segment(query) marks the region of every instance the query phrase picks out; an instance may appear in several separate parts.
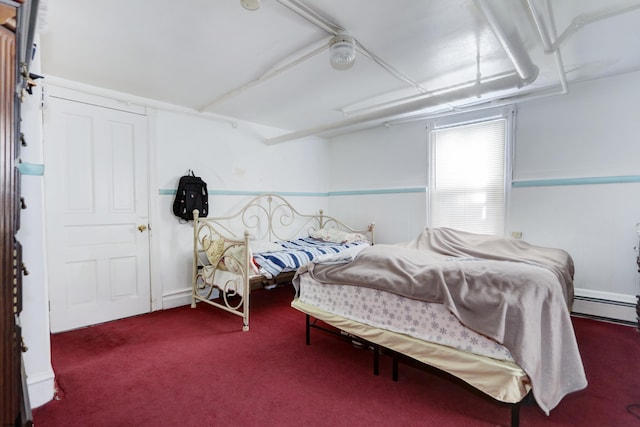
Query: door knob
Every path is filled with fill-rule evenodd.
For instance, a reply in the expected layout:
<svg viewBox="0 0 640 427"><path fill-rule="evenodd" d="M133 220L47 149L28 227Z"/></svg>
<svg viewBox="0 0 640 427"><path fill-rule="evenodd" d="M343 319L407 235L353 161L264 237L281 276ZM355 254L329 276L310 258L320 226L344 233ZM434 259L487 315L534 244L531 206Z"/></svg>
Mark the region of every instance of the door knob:
<svg viewBox="0 0 640 427"><path fill-rule="evenodd" d="M142 224L137 227L140 232L145 232L143 231L147 230L147 226L143 224Z"/></svg>

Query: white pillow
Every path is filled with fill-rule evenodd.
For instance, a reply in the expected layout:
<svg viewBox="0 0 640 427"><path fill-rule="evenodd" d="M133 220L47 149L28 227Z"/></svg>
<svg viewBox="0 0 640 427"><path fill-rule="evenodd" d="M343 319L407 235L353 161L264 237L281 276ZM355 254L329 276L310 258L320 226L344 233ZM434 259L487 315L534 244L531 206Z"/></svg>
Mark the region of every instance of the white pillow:
<svg viewBox="0 0 640 427"><path fill-rule="evenodd" d="M249 245L250 249L253 254L258 254L268 252L273 252L280 251L284 249L281 245L277 244L277 243L266 240L250 240Z"/></svg>
<svg viewBox="0 0 640 427"><path fill-rule="evenodd" d="M245 249L244 245L231 245L227 247L224 259L224 265L227 270L240 275L242 269L241 264L243 262L245 253ZM247 273L259 274L257 268L253 262L253 258L251 248L249 248L249 267L252 271Z"/></svg>
<svg viewBox="0 0 640 427"><path fill-rule="evenodd" d="M224 239L220 238L212 240L205 236L202 241L202 242L207 258L212 265L217 261L218 261L217 269L230 271L237 274L241 273L242 268L241 264L244 259L244 245L229 245ZM248 273L258 274L257 269L253 262L251 248L249 248L250 253L249 254L250 258L249 267L252 271Z"/></svg>
<svg viewBox="0 0 640 427"><path fill-rule="evenodd" d="M334 228L325 228L317 230L310 232L310 237L327 242L338 243L345 244L343 243L364 242L368 242L367 237L361 234L357 233L351 233L347 232Z"/></svg>
<svg viewBox="0 0 640 427"><path fill-rule="evenodd" d="M220 238L212 240L207 236L202 239L202 246L205 251L208 261L213 265L217 262L221 262L223 253L225 249L225 244L224 239Z"/></svg>

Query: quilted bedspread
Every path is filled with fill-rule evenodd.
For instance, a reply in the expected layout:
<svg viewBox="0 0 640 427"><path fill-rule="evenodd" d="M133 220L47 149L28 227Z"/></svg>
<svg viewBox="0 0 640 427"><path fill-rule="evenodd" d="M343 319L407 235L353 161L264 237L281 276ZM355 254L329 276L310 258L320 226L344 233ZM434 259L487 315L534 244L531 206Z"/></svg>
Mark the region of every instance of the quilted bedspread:
<svg viewBox="0 0 640 427"><path fill-rule="evenodd" d="M396 293L405 297L444 304L464 325L499 342L509 349L515 360L531 379L534 397L542 410L547 414L568 394L586 387L587 382L570 318L569 310L573 297L573 261L565 251L534 246L522 241L444 229L426 229L412 241L396 245L377 245L365 248L349 263L328 265L320 264L307 264L298 271L298 275L308 273L318 282L364 286Z"/></svg>

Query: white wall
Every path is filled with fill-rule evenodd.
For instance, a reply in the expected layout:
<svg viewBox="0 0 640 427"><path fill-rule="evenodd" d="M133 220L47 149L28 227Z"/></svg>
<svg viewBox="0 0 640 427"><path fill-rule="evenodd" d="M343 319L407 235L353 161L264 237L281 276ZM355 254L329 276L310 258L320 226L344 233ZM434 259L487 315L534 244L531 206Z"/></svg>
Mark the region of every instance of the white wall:
<svg viewBox="0 0 640 427"><path fill-rule="evenodd" d="M20 158L25 169L21 179L21 196L24 197L27 209L21 211L21 227L16 236L23 246L23 261L29 273L23 277L23 311L20 317L23 338L28 350L23 355L31 406L36 407L50 401L54 394L54 374L51 363L48 306L48 286L46 269L44 209L44 187L43 176L37 172L37 168L43 166L42 121L42 113L40 107L41 100L42 80L37 80L38 86L34 88L32 95L27 95L21 106L21 131L25 136L27 147L21 147ZM30 69L38 75L40 68L40 56L38 51Z"/></svg>
<svg viewBox="0 0 640 427"><path fill-rule="evenodd" d="M329 155L325 143L317 138L313 138L270 146L262 143L270 129L245 123L236 124L187 114L158 110L153 115L152 123L153 145L151 151L155 153L155 181L150 189L152 208L151 230L152 240L152 271L154 275L154 285L159 287L162 301L156 301L156 308L166 308L190 303L192 256L192 223L180 223L170 210L175 196L169 193L177 187L179 177L191 169L207 183L209 191L210 216L228 215L232 213L253 194L264 192L284 193L300 212L314 212L327 207L326 195L328 186Z"/></svg>
<svg viewBox="0 0 640 427"><path fill-rule="evenodd" d="M519 105L514 166L514 183L532 186L512 188L511 229L522 231L524 238L537 243L562 247L573 255L576 267L575 285L578 295L632 303L638 291L638 274L635 260L638 237L634 227L640 220L640 119L640 108L637 101L640 90L640 71L603 80L572 85L569 95Z"/></svg>
<svg viewBox="0 0 640 427"><path fill-rule="evenodd" d="M547 98L520 104L518 110L514 171L514 180L607 176L638 175L640 168L638 161L640 157L640 108L637 100L640 95L640 71L615 77L572 85L567 95Z"/></svg>
<svg viewBox="0 0 640 427"><path fill-rule="evenodd" d="M376 241L380 243L394 243L412 239L426 225L427 141L427 136L424 123L416 122L400 126L375 128L334 138L330 142L331 168L330 181L330 214L343 219L351 225L358 226L372 221L376 223Z"/></svg>
<svg viewBox="0 0 640 427"><path fill-rule="evenodd" d="M625 312L610 315L627 320L635 320L631 306L639 289L634 247L638 239L634 225L640 221L640 138L640 108L637 101L640 90L640 72L602 80L571 85L569 94L521 103L517 108L513 172L514 184L511 194L509 231L522 231L524 239L532 243L563 248L573 256L576 267L575 287L578 295L625 303ZM413 189L427 185L427 143L426 122L414 122L390 127L382 127L333 138L330 143L332 172L330 194L340 191L343 195L330 197L330 208L337 216L354 209L360 217L374 216L380 242L393 242L411 239L426 223L426 193L385 194L381 190L391 187Z"/></svg>

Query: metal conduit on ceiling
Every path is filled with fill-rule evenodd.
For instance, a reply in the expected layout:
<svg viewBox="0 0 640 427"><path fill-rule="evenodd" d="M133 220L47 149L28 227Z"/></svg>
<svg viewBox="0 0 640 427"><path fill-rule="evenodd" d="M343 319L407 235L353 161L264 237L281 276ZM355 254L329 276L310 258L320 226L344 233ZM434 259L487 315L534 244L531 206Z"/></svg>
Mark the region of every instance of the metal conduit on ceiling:
<svg viewBox="0 0 640 427"><path fill-rule="evenodd" d="M521 87L531 83L537 78L538 68L531 60L525 47L517 34L506 30L509 26L493 8L491 2L484 0L475 0L475 4L482 13L505 52L513 64L516 72L495 79L483 81L479 78L472 85L464 84L458 88L440 93L433 91L405 102L348 118L335 122L285 134L280 136L268 139L266 144L274 144L329 132L335 130L345 128L363 123L400 115L411 112L472 97L477 97L487 93Z"/></svg>

